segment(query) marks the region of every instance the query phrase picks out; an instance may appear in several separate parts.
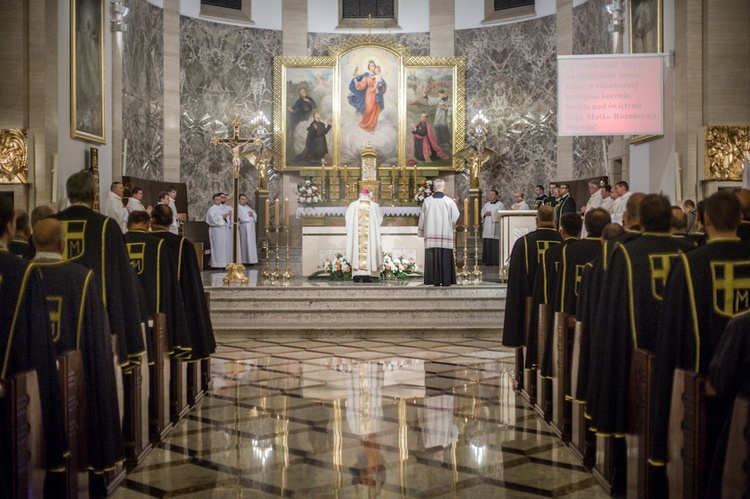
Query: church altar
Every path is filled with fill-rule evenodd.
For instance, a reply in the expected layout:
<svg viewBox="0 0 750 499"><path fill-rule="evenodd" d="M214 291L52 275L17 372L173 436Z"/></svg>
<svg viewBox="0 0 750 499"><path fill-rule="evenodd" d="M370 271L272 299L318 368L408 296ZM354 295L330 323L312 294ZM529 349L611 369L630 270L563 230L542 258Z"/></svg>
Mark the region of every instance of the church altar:
<svg viewBox="0 0 750 499"><path fill-rule="evenodd" d="M501 280L507 281L509 264L511 253L516 240L532 231L536 230L536 216L537 212L534 210L501 210L496 213L495 221L499 223L500 247L500 255L499 276Z"/></svg>

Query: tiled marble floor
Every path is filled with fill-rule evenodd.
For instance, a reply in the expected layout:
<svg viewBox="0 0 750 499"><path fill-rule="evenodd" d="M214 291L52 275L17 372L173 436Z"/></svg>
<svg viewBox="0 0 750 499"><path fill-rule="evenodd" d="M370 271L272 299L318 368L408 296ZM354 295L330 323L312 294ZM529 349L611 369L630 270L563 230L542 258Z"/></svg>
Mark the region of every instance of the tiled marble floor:
<svg viewBox="0 0 750 499"><path fill-rule="evenodd" d="M212 363L214 391L205 398L115 493L118 498L163 497L333 497L337 498L446 497L477 498L529 497L607 497L591 475L573 459L569 451L517 397L509 385L514 353L487 339L447 338L318 339L284 337L273 340L234 339L221 342Z"/></svg>

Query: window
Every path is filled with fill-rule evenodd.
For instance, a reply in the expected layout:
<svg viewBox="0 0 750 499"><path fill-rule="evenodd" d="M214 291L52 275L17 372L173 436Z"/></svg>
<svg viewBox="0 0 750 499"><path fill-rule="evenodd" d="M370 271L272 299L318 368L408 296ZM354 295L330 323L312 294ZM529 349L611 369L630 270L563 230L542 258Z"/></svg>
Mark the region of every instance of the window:
<svg viewBox="0 0 750 499"><path fill-rule="evenodd" d="M201 17L245 24L248 25L254 25L251 16L251 0L201 0L200 5L200 13Z"/></svg>
<svg viewBox="0 0 750 499"><path fill-rule="evenodd" d="M237 10L242 10L242 0L201 0L202 5L219 7Z"/></svg>
<svg viewBox="0 0 750 499"><path fill-rule="evenodd" d="M484 0L485 10L485 18L481 24L490 24L509 21L516 21L536 17L535 0Z"/></svg>
<svg viewBox="0 0 750 499"><path fill-rule="evenodd" d="M494 11L499 11L503 10L517 7L530 6L534 6L536 0L494 0Z"/></svg>
<svg viewBox="0 0 750 499"><path fill-rule="evenodd" d="M367 30L368 29L400 29L397 22L398 0L339 0L339 24L337 28L346 30L357 29Z"/></svg>

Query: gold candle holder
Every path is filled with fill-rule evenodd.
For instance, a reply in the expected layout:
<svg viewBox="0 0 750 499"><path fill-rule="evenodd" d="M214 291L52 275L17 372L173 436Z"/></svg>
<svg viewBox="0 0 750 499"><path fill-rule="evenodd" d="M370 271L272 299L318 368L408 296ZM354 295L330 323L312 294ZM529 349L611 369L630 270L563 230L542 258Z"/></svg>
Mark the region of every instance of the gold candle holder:
<svg viewBox="0 0 750 499"><path fill-rule="evenodd" d="M275 233L276 231L275 244L276 247L275 252L275 269L271 275L272 281L277 281L280 279L281 275L279 264L279 242L281 225L275 225Z"/></svg>
<svg viewBox="0 0 750 499"><path fill-rule="evenodd" d="M471 272L468 271L468 246L469 228L468 224L463 226L464 237L463 258L463 262L461 276L461 284L468 284L470 280L471 276Z"/></svg>
<svg viewBox="0 0 750 499"><path fill-rule="evenodd" d="M482 272L479 265L478 260L478 239L479 224L474 225L474 236L475 240L474 249L475 250L474 257L474 268L473 275L474 283L477 284L481 283L482 279Z"/></svg>
<svg viewBox="0 0 750 499"><path fill-rule="evenodd" d="M453 237L454 241L453 246L454 271L458 279L459 274L457 258L457 225L453 224Z"/></svg>
<svg viewBox="0 0 750 499"><path fill-rule="evenodd" d="M292 273L290 265L289 240L290 235L289 234L289 227L287 224L284 228L286 235L286 246L285 257L286 265L285 270L282 276L284 280L288 281L294 278L294 274Z"/></svg>
<svg viewBox="0 0 750 499"><path fill-rule="evenodd" d="M266 233L266 243L264 248L265 256L265 262L264 269L262 273L262 277L266 280L271 279L271 274L269 262L271 249L270 232L271 227L269 223L265 225Z"/></svg>

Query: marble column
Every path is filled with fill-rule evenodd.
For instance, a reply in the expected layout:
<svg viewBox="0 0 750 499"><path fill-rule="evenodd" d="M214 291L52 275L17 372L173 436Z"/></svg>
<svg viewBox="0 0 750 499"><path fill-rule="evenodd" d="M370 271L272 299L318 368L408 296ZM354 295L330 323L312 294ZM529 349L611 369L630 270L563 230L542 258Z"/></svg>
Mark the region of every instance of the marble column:
<svg viewBox="0 0 750 499"><path fill-rule="evenodd" d="M557 55L571 55L573 51L573 0L557 0L556 30L557 44ZM573 137L557 137L557 180L574 180L573 175Z"/></svg>
<svg viewBox="0 0 750 499"><path fill-rule="evenodd" d="M112 31L111 66L112 64L112 130L111 134L112 146L112 169L111 174L112 181L121 181L123 170L123 140L124 136L123 125L123 90L124 86L123 77L123 66L124 32ZM111 27L107 24L106 28Z"/></svg>
<svg viewBox="0 0 750 499"><path fill-rule="evenodd" d="M451 57L455 55L455 2L452 0L430 0L429 5L430 37L430 56L437 57L446 56Z"/></svg>
<svg viewBox="0 0 750 499"><path fill-rule="evenodd" d="M163 105L164 133L163 156L163 181L168 182L180 182L180 68L180 16L179 12L180 0L164 0L163 9L163 21L164 25L163 38L164 49L163 64Z"/></svg>

